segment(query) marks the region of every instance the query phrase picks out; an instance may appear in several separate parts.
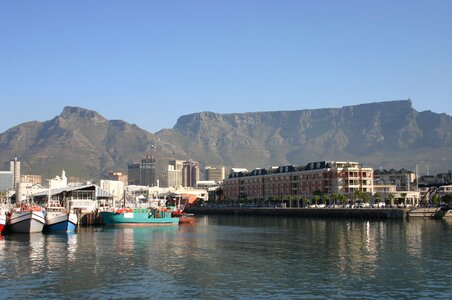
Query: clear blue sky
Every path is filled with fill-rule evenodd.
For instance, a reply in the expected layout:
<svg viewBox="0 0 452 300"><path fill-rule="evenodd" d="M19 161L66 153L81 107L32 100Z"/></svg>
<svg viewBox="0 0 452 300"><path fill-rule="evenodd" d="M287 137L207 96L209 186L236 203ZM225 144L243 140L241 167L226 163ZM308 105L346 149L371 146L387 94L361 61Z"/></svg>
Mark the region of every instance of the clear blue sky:
<svg viewBox="0 0 452 300"><path fill-rule="evenodd" d="M173 126L180 115L209 110L220 113L289 110L343 106L380 101L411 99L416 110L452 114L452 1L427 0L423 1L301 1L272 0L178 1L125 1L103 0L87 1L0 1L0 132L26 121L48 120L61 113L64 106L79 106L97 111L108 119L121 119L153 132Z"/></svg>

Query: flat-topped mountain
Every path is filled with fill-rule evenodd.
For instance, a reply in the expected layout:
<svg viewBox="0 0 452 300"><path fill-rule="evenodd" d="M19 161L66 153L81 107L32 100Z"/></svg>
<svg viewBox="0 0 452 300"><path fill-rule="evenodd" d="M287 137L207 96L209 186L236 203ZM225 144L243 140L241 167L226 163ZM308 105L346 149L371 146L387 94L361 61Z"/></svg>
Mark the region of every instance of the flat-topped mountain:
<svg viewBox="0 0 452 300"><path fill-rule="evenodd" d="M23 123L0 134L0 158L4 164L16 155L23 163L23 173L48 174L49 168L58 173L62 167L71 175L98 177L103 173L114 170L126 171L128 162L137 162L152 149L162 171L169 158L198 160L202 165L220 165L250 168L289 164L301 164L313 161L328 160L350 160L362 162L365 166L414 169L417 164L429 165L431 171L444 171L452 167L452 117L446 114L439 114L429 111L419 112L414 109L410 100L401 100L357 105L338 108L227 114L204 112L181 116L172 129L165 129L153 134L127 122L116 120L107 120L96 112L76 107L66 107L60 115L49 121Z"/></svg>
<svg viewBox="0 0 452 300"><path fill-rule="evenodd" d="M366 166L379 167L406 167L414 170L416 164L422 161L439 170L451 166L452 152L452 118L445 114L437 114L429 111L419 112L413 109L411 100L404 100L348 106L341 108L231 114L220 114L205 112L182 116L172 130L163 130L157 134L161 139L179 147L184 147L194 159L217 161L229 166L262 167L273 165L298 164L322 160L351 160L363 162Z"/></svg>

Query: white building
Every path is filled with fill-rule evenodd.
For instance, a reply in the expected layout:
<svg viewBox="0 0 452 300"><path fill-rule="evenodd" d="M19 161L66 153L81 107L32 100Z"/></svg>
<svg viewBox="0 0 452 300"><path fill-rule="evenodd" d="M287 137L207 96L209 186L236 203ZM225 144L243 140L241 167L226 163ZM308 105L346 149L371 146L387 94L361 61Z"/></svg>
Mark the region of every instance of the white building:
<svg viewBox="0 0 452 300"><path fill-rule="evenodd" d="M60 176L55 176L55 178L49 180L49 188L52 189L56 189L63 188L68 186L68 181L64 170L62 170L62 174L60 178Z"/></svg>
<svg viewBox="0 0 452 300"><path fill-rule="evenodd" d="M113 195L114 201L120 201L124 196L124 184L122 181L114 180L100 180L100 188L104 190Z"/></svg>

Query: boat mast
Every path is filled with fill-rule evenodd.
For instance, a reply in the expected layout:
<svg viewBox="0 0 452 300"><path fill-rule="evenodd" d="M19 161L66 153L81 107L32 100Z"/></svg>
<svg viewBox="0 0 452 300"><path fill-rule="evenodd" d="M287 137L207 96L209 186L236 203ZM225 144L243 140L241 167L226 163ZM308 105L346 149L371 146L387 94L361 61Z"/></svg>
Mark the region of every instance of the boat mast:
<svg viewBox="0 0 452 300"><path fill-rule="evenodd" d="M123 198L123 206L121 206L125 208L126 206L126 189L124 189Z"/></svg>

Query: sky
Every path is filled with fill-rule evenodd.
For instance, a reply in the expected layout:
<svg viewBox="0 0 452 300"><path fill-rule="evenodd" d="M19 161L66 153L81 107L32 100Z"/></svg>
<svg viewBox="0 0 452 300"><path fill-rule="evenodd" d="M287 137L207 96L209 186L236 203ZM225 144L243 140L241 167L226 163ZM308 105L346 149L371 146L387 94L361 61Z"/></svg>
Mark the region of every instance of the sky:
<svg viewBox="0 0 452 300"><path fill-rule="evenodd" d="M121 1L113 0L75 1L19 0L0 2L0 133L23 122L49 120L60 114L65 106L77 106L96 111L108 119L121 119L152 132L173 127L180 116L203 111L231 113L330 108L373 102L410 99L417 111L427 110L452 115L452 0L317 1L289 0L181 0L145 0Z"/></svg>

